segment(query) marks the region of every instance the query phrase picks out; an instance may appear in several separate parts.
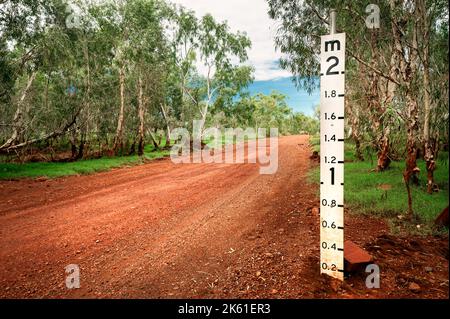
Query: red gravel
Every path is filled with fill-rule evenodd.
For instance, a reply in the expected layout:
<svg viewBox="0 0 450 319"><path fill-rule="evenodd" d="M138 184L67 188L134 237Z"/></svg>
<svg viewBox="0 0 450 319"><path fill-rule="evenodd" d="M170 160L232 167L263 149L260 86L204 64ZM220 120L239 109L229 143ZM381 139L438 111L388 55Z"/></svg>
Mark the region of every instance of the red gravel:
<svg viewBox="0 0 450 319"><path fill-rule="evenodd" d="M366 289L364 273L348 278L343 285L319 276L319 225L317 212L311 209L318 206L317 185L308 184L306 173L314 163L309 160L308 136L281 137L279 148L279 169L275 175L260 175L256 164L174 164L168 159L129 168L123 168L88 176L76 176L51 180L25 180L0 183L0 296L4 298L95 298L102 297L125 298L178 298L183 297L224 298L387 298L448 298L448 238L398 238L388 235L388 228L382 220L346 215L346 237L370 252L381 269L381 289ZM70 290L66 288L64 266L77 263L81 270L81 288Z"/></svg>

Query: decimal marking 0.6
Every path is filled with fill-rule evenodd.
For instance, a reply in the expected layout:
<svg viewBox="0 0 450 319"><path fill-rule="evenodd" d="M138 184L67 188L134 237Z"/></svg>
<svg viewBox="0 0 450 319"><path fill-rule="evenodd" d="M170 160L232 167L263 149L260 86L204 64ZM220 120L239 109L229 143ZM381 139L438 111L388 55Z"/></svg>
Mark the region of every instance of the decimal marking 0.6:
<svg viewBox="0 0 450 319"><path fill-rule="evenodd" d="M325 220L323 220L321 224L323 228L329 228L333 229L337 228L337 225L336 227L335 222L332 222L330 223Z"/></svg>

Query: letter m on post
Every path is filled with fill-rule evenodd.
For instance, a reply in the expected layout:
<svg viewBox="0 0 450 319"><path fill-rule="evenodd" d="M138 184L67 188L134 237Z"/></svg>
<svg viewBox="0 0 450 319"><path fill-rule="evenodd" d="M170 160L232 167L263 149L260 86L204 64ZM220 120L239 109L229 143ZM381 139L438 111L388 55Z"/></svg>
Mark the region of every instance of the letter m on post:
<svg viewBox="0 0 450 319"><path fill-rule="evenodd" d="M329 47L331 47L331 49L330 51L335 51L335 43L336 45L336 50L339 51L341 46L340 45L340 41L338 40L333 40L331 41L326 41L325 44L325 52L328 52L329 50Z"/></svg>

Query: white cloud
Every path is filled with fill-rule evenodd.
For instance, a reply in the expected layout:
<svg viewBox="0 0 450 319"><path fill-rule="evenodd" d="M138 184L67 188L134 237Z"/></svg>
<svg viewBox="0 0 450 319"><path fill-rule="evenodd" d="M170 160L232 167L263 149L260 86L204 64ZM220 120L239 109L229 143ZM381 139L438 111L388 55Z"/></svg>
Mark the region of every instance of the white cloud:
<svg viewBox="0 0 450 319"><path fill-rule="evenodd" d="M252 41L252 47L249 51L249 62L255 69L255 80L268 80L276 78L291 76L289 72L282 69L274 65L278 60L281 54L275 50L274 43L274 37L276 30L275 22L269 18L267 13L268 7L266 0L169 0L173 3L180 4L187 8L196 12L197 18L209 13L214 16L216 20L221 21L226 20L232 31L245 31Z"/></svg>

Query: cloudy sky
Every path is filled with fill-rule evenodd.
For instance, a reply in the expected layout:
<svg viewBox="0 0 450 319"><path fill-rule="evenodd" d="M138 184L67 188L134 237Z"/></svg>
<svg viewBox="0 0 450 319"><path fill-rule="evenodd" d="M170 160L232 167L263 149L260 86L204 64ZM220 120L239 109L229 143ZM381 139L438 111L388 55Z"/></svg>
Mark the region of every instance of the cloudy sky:
<svg viewBox="0 0 450 319"><path fill-rule="evenodd" d="M255 81L268 80L290 76L290 73L278 67L278 61L280 53L275 51L274 44L274 37L276 30L275 22L268 17L268 6L265 0L171 0L171 2L179 4L196 12L196 16L200 17L207 13L212 14L216 20L221 21L227 20L232 31L246 31L252 42L252 47L249 52L249 63L255 67Z"/></svg>

